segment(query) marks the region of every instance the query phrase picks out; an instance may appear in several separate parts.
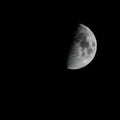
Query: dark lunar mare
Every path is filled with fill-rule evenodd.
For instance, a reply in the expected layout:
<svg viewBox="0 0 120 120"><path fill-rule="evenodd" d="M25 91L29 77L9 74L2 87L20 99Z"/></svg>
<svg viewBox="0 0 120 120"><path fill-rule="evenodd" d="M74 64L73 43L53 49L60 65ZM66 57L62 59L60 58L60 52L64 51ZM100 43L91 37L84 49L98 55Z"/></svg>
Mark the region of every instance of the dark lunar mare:
<svg viewBox="0 0 120 120"><path fill-rule="evenodd" d="M76 36L76 43L82 48L82 52L86 47L87 49L87 51L88 55L92 53L93 50L92 49L90 46L89 42L87 40L87 35L85 33L81 32ZM84 56L84 51L83 54Z"/></svg>

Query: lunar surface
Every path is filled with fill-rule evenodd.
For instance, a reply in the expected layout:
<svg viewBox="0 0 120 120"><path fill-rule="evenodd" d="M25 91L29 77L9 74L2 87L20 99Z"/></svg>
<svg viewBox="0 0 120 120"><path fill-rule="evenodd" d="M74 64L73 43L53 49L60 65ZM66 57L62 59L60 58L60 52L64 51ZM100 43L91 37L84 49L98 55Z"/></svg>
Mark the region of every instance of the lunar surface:
<svg viewBox="0 0 120 120"><path fill-rule="evenodd" d="M84 25L80 25L79 31L77 31L78 35L80 30L81 31L87 36L87 40L88 38L91 42L92 50L93 50L91 54L89 55L91 56L86 57L82 57L80 54L81 52L78 44L77 43L73 44L73 49L72 47L71 53L68 60L68 69L78 69L82 68L86 66L90 63L91 63L91 62L95 56L97 47L97 42L95 36L91 30L86 26Z"/></svg>

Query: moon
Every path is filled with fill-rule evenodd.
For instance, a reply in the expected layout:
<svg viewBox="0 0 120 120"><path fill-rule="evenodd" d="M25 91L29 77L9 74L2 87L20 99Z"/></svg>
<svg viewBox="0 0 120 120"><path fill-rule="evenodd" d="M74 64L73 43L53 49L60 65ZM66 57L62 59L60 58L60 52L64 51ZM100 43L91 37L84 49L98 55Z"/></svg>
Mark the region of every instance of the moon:
<svg viewBox="0 0 120 120"><path fill-rule="evenodd" d="M91 63L91 62L95 56L97 47L97 43L94 33L90 30L91 29L86 26L81 24L80 27L81 25L81 31L86 34L88 40L89 38L90 41L94 41L92 42L93 44L91 45L95 46L93 48L93 52L89 58L85 58L85 59L80 57L78 48L75 46L73 46L73 50L72 53L69 58L68 63L68 69L78 69L82 68L86 66L90 63Z"/></svg>

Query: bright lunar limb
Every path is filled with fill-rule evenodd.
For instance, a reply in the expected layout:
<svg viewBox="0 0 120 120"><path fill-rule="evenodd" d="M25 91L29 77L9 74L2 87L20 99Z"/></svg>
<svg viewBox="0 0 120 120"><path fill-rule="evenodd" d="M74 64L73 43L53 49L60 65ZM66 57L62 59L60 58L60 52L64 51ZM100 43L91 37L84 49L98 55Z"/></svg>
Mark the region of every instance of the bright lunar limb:
<svg viewBox="0 0 120 120"><path fill-rule="evenodd" d="M81 30L86 34L87 38L88 39L92 42L90 43L93 43L93 52L89 58L81 58L81 56L75 52L73 52L77 55L72 55L69 60L68 65L68 69L78 69L82 68L86 66L92 61L95 56L97 48L97 42L95 36L91 30L87 27L85 25L81 25L82 27L81 26L82 29Z"/></svg>

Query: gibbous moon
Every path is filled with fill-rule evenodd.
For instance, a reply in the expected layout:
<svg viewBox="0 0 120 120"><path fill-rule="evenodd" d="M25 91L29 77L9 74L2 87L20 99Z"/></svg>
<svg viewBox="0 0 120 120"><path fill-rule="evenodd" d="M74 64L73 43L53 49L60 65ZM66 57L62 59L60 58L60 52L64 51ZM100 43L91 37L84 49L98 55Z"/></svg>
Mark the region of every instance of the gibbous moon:
<svg viewBox="0 0 120 120"><path fill-rule="evenodd" d="M97 47L97 43L94 33L90 30L91 29L86 26L81 24L79 28L77 29L80 30L76 32L79 34L79 31L82 31L86 36L88 40L89 38L89 41L91 41L92 50L93 50L91 54L88 58L83 58L80 56L80 52L78 51L80 51L78 46L76 45L78 44L74 44L72 49L71 52L71 53L68 59L68 69L79 69L84 67L91 63L91 62L94 58L96 53Z"/></svg>

